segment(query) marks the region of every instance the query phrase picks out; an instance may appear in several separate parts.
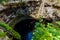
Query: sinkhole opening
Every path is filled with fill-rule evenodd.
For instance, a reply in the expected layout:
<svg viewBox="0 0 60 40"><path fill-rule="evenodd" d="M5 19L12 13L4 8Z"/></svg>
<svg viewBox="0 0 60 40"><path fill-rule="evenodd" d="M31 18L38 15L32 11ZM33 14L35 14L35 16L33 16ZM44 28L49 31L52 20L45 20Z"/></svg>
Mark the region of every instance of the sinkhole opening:
<svg viewBox="0 0 60 40"><path fill-rule="evenodd" d="M38 20L32 19L26 19L24 20L23 20L19 22L15 25L14 30L18 32L21 36L21 40L28 40L26 39L30 40L26 37L27 33L31 32L31 34L34 29L34 26L37 21ZM30 36L31 36L31 35L30 34ZM14 40L15 40L15 39L14 38Z"/></svg>

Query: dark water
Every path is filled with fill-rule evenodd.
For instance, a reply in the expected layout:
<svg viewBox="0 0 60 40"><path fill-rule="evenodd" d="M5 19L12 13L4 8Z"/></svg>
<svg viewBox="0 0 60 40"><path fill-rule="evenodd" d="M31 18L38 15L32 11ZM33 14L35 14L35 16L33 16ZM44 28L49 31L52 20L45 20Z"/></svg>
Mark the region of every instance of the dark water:
<svg viewBox="0 0 60 40"><path fill-rule="evenodd" d="M21 36L21 40L31 40L32 36L33 36L32 32L34 29L34 27L36 20L30 19L26 19L28 20L24 20L16 24L14 30L16 30Z"/></svg>

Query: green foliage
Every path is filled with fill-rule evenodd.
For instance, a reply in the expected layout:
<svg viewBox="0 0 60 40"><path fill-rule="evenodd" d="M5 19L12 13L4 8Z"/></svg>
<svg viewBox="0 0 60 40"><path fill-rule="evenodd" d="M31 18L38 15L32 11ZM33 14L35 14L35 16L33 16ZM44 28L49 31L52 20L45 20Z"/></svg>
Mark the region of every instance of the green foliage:
<svg viewBox="0 0 60 40"><path fill-rule="evenodd" d="M6 36L6 32L0 32L0 38L3 37L5 37Z"/></svg>
<svg viewBox="0 0 60 40"><path fill-rule="evenodd" d="M9 0L0 0L0 3L7 2Z"/></svg>
<svg viewBox="0 0 60 40"><path fill-rule="evenodd" d="M59 21L57 22L56 22L60 27L60 21Z"/></svg>
<svg viewBox="0 0 60 40"><path fill-rule="evenodd" d="M10 34L16 38L16 39L20 39L20 37L19 33L15 31L8 25L3 22L0 22L0 26L1 26L6 29L9 33L12 33Z"/></svg>
<svg viewBox="0 0 60 40"><path fill-rule="evenodd" d="M42 23L43 21L40 22L40 21L36 23L35 28L36 28L34 32L33 33L34 35L32 39L35 40L60 40L60 28L59 28L52 23L47 23L47 25L46 25ZM58 23L60 23L59 21ZM40 20L41 20L41 19L40 18Z"/></svg>

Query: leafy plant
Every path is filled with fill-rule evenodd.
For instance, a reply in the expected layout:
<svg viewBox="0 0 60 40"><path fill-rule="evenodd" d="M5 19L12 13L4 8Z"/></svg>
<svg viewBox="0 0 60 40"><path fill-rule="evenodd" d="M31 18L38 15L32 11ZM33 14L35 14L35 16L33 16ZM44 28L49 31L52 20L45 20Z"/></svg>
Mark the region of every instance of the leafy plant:
<svg viewBox="0 0 60 40"><path fill-rule="evenodd" d="M7 2L9 0L0 0L0 3Z"/></svg>
<svg viewBox="0 0 60 40"><path fill-rule="evenodd" d="M57 22L56 22L60 27L60 21L59 21Z"/></svg>
<svg viewBox="0 0 60 40"><path fill-rule="evenodd" d="M0 32L0 38L3 37L5 37L6 36L6 32Z"/></svg>
<svg viewBox="0 0 60 40"><path fill-rule="evenodd" d="M40 21L36 23L35 27L35 31L33 33L34 35L32 39L35 40L60 40L60 28L56 27L53 23L47 23L47 27L44 26L46 25L42 23L43 21L40 22ZM40 18L40 20L41 20L41 19ZM59 21L59 23L60 23L60 22Z"/></svg>
<svg viewBox="0 0 60 40"><path fill-rule="evenodd" d="M6 29L9 33L12 33L10 34L16 38L16 39L20 39L20 37L19 33L13 30L10 26L3 22L0 22L0 26L1 26Z"/></svg>

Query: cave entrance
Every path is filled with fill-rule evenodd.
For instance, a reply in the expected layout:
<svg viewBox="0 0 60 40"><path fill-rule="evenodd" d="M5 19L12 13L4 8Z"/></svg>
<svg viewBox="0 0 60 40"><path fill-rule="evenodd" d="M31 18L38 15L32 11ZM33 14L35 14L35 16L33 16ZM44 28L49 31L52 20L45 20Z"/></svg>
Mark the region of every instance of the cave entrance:
<svg viewBox="0 0 60 40"><path fill-rule="evenodd" d="M15 26L14 30L17 31L21 35L21 40L30 40L32 36L32 32L34 30L34 26L36 21L37 22L37 20L34 19L26 19L19 22ZM27 37L27 34L30 32L30 39L29 39L29 37ZM29 35L28 36L29 36Z"/></svg>

